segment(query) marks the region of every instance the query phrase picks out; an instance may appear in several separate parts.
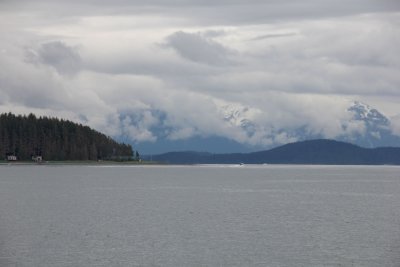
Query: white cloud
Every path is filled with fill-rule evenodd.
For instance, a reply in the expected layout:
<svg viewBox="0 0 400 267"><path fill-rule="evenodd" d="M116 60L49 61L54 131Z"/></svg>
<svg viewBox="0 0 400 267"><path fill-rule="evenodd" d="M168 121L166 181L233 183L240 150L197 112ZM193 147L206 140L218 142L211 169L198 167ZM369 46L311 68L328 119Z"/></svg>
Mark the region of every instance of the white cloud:
<svg viewBox="0 0 400 267"><path fill-rule="evenodd" d="M143 112L136 114L140 117L133 119L129 116L124 117L121 122L122 136L128 136L129 140L133 140L136 142L141 142L146 141L155 142L158 138L152 134L149 128L157 123L160 123L151 113L150 111L143 111Z"/></svg>
<svg viewBox="0 0 400 267"><path fill-rule="evenodd" d="M400 114L395 116L394 115L391 119L391 123L392 121L391 125L392 131L395 135L400 136Z"/></svg>

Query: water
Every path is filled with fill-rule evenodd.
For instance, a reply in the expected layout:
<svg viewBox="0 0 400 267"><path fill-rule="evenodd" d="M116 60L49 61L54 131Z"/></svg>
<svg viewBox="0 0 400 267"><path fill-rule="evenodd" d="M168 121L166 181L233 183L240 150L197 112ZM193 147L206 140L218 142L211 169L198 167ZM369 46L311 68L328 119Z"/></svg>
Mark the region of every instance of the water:
<svg viewBox="0 0 400 267"><path fill-rule="evenodd" d="M385 166L380 167L350 166L231 166L98 167L82 166L0 166L0 267L19 266L242 266L400 266L400 168Z"/></svg>

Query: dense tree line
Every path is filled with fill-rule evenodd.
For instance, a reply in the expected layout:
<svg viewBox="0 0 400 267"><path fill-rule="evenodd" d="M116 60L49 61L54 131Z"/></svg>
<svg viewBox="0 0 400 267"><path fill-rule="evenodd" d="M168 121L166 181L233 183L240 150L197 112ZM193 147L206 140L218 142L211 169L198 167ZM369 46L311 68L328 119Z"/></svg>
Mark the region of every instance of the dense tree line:
<svg viewBox="0 0 400 267"><path fill-rule="evenodd" d="M0 157L5 157L8 155L14 155L21 160L28 160L35 156L42 156L44 160L77 160L120 159L127 159L133 157L133 151L131 146L126 144L120 144L109 137L86 126L69 121L55 118L41 117L37 118L34 114L30 114L27 116L15 115L11 113L5 113L0 115Z"/></svg>

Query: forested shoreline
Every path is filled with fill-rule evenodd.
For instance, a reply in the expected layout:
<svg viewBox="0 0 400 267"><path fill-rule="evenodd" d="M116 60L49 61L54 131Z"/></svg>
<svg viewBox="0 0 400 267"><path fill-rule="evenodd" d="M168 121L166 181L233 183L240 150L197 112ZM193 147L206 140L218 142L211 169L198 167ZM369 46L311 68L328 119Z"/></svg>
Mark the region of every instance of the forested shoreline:
<svg viewBox="0 0 400 267"><path fill-rule="evenodd" d="M56 118L42 117L37 118L34 114L24 115L15 115L11 113L4 113L0 115L0 157L7 159L7 156L13 155L19 160L30 160L34 157L39 156L46 160L123 160L132 159L134 152L130 144L121 144L112 139L112 138L90 128L70 121Z"/></svg>

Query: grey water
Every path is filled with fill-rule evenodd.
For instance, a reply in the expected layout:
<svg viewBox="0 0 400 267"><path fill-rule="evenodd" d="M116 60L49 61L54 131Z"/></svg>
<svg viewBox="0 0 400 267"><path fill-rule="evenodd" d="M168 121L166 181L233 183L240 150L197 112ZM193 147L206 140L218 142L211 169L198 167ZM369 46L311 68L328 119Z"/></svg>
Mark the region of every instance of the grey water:
<svg viewBox="0 0 400 267"><path fill-rule="evenodd" d="M241 266L400 266L400 168L388 166L287 166L270 165L238 166L213 166L4 166L0 166L0 267L19 266Z"/></svg>

